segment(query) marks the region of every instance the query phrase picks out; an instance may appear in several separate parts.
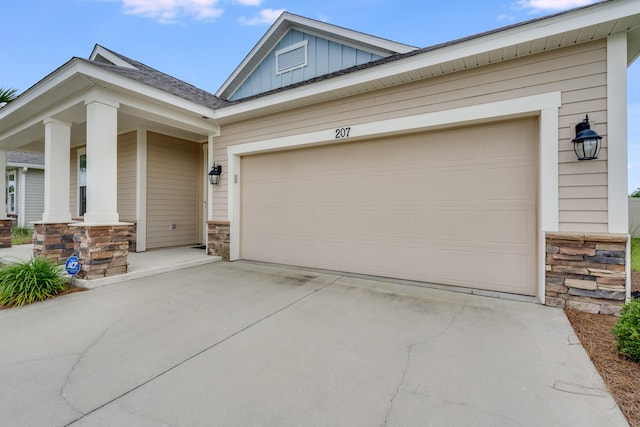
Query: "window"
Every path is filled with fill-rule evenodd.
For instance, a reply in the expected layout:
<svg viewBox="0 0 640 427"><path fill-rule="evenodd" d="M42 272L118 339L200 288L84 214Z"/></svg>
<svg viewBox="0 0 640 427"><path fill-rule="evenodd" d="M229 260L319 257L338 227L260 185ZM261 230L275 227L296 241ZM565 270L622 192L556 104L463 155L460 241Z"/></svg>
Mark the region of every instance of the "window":
<svg viewBox="0 0 640 427"><path fill-rule="evenodd" d="M12 171L7 174L7 189L6 187L7 195L6 199L7 203L6 209L8 214L15 214L16 202L16 197L15 193L16 187L16 171Z"/></svg>
<svg viewBox="0 0 640 427"><path fill-rule="evenodd" d="M86 151L81 149L78 153L78 215L83 217L86 212L86 173L87 169L86 158Z"/></svg>
<svg viewBox="0 0 640 427"><path fill-rule="evenodd" d="M307 52L308 40L304 40L304 41L297 43L286 48L281 49L275 52L276 62L276 75L307 66L308 59Z"/></svg>

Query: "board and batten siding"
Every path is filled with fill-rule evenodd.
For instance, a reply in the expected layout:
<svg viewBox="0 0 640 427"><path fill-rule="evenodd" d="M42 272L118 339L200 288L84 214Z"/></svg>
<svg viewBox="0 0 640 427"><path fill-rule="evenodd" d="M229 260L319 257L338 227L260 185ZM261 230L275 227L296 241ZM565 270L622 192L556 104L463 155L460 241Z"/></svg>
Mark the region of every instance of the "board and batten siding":
<svg viewBox="0 0 640 427"><path fill-rule="evenodd" d="M296 30L290 30L278 44L244 82L233 95L231 99L236 100L284 87L291 84L301 82L319 76L376 60L381 58L381 56ZM308 61L306 66L276 75L276 51L296 44L305 40L308 42Z"/></svg>
<svg viewBox="0 0 640 427"><path fill-rule="evenodd" d="M214 161L223 164L223 170L227 170L227 146L395 118L458 108L552 92L562 92L562 105L559 110L559 231L607 232L607 153L606 40L600 40L481 67L423 79L419 81L378 90L337 100L222 126L221 136L214 139ZM602 149L598 160L581 163L576 160L571 141L574 136L574 127L588 113L593 129L604 137ZM227 176L223 174L221 183L214 191L214 220L227 220Z"/></svg>
<svg viewBox="0 0 640 427"><path fill-rule="evenodd" d="M200 209L202 188L201 179L203 173L201 164L202 154L201 145L160 134L148 132L147 161L147 249L202 243L202 225ZM175 223L175 229L171 228Z"/></svg>
<svg viewBox="0 0 640 427"><path fill-rule="evenodd" d="M137 132L134 131L118 136L117 160L118 168L117 202L119 217L121 221L136 221L136 173Z"/></svg>
<svg viewBox="0 0 640 427"><path fill-rule="evenodd" d="M25 176L25 213L25 225L33 228L33 222L41 221L44 210L44 171L40 169L28 169Z"/></svg>

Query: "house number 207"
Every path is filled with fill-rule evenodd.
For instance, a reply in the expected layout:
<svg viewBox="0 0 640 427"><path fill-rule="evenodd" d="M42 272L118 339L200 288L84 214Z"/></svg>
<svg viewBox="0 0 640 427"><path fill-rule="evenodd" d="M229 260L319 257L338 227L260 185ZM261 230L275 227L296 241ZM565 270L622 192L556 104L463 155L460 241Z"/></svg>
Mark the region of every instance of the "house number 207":
<svg viewBox="0 0 640 427"><path fill-rule="evenodd" d="M349 127L345 127L343 128L339 128L335 129L335 138L337 139L349 137L350 132L351 128Z"/></svg>

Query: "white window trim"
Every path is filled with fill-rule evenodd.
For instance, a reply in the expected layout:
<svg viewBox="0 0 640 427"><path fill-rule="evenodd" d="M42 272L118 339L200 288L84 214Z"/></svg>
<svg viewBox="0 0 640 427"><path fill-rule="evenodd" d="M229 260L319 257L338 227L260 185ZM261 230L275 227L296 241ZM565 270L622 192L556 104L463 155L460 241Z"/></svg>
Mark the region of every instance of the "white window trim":
<svg viewBox="0 0 640 427"><path fill-rule="evenodd" d="M236 145L227 147L229 180L228 181L228 216L230 223L230 261L239 259L240 243L241 157L245 155L285 149L298 148L331 143L339 143L345 139L354 140L420 131L424 131L509 118L523 117L535 115L539 116L539 167L538 233L537 265L538 281L538 298L543 305L545 301L545 233L558 231L558 140L559 108L561 104L561 92L549 92L549 93L488 103L442 111L354 125L343 123L336 123L336 127L320 131ZM336 139L336 130L346 126L350 127L349 138Z"/></svg>
<svg viewBox="0 0 640 427"><path fill-rule="evenodd" d="M296 69L302 68L308 65L308 40L304 40L294 44L285 48L277 50L275 53L275 69L276 75L283 74L292 71ZM279 56L288 52L289 52L297 49L304 46L304 63L282 70L279 70Z"/></svg>
<svg viewBox="0 0 640 427"><path fill-rule="evenodd" d="M17 196L18 177L18 173L17 169L13 169L6 172L6 190L7 194L6 207L7 214L16 214ZM13 183L14 187L13 196L14 196L13 203L13 210L8 209L10 205L9 202L10 198L9 187L11 181L9 177L12 173L14 176Z"/></svg>
<svg viewBox="0 0 640 427"><path fill-rule="evenodd" d="M76 167L77 172L76 175L76 192L77 196L76 201L76 215L80 216L81 199L80 184L80 159L81 155L86 155L86 147L77 150Z"/></svg>

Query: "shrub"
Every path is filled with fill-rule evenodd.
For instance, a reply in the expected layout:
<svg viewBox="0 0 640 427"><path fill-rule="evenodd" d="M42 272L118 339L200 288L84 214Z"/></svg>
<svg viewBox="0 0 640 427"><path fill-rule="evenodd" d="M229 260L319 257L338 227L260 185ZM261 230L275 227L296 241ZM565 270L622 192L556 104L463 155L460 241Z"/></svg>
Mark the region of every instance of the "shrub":
<svg viewBox="0 0 640 427"><path fill-rule="evenodd" d="M640 362L640 300L633 299L624 305L619 319L612 329L612 331L616 338L617 350L620 354L624 355L635 361Z"/></svg>
<svg viewBox="0 0 640 427"><path fill-rule="evenodd" d="M0 305L15 306L20 306L34 302L44 300L58 294L67 288L66 280L62 274L63 267L43 258L33 258L28 261L6 265L0 269Z"/></svg>

